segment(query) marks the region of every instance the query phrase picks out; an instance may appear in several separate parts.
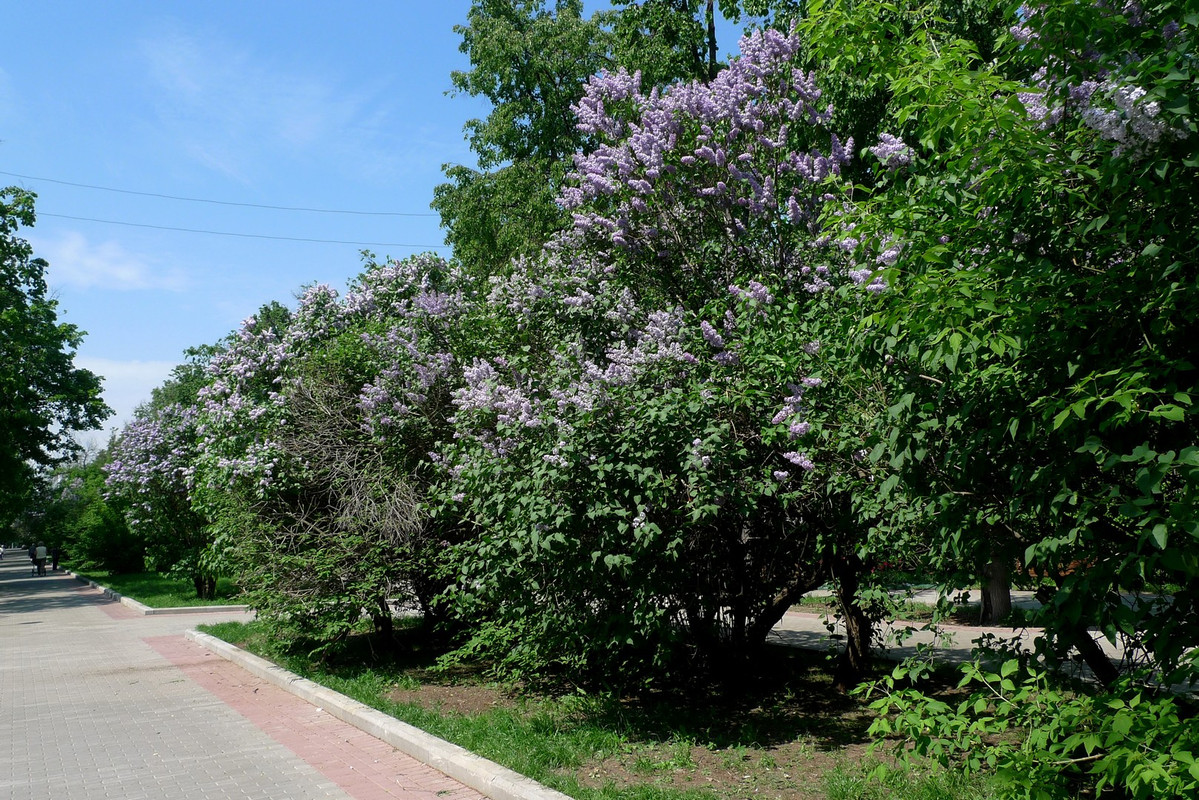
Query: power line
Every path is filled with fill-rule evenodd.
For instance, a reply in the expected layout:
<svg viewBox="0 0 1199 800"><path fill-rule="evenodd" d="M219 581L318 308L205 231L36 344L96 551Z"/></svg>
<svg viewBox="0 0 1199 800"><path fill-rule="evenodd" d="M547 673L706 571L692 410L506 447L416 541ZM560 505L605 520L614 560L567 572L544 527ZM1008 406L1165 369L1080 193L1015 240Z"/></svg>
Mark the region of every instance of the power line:
<svg viewBox="0 0 1199 800"><path fill-rule="evenodd" d="M73 220L179 232L247 238L314 243L349 245L367 247L399 247L417 249L452 249L445 245L424 245L397 243L363 242L280 236L195 229L82 217L44 212L38 211L37 216Z"/></svg>
<svg viewBox="0 0 1199 800"><path fill-rule="evenodd" d="M432 217L439 215L432 213L397 212L385 212L292 207L227 201L179 196L114 188L18 174L0 170L0 174L27 180L40 181L75 187L170 200L240 207L288 211L373 216Z"/></svg>

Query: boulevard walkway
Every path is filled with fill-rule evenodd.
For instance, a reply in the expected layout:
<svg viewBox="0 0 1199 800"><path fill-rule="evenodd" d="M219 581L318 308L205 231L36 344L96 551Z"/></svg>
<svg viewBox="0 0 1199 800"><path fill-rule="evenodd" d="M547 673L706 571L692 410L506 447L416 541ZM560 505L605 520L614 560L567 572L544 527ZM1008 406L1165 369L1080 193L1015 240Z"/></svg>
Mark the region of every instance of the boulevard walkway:
<svg viewBox="0 0 1199 800"><path fill-rule="evenodd" d="M181 635L187 629L206 622L247 619L241 611L144 617L62 573L33 578L25 554L9 550L0 562L0 797L13 800L92 799L155 800L223 798L375 800L385 798L476 800L483 796L308 703L261 680Z"/></svg>
<svg viewBox="0 0 1199 800"><path fill-rule="evenodd" d="M928 631L916 630L907 635L902 646L893 641L895 632L909 627L920 629L921 623L882 623L883 634L887 641L887 651L875 654L897 661L916 655L918 645L935 647L938 660L950 663L961 663L971 660L978 640L990 637L1005 640L1018 639L1021 647L1031 651L1036 637L1041 633L1039 629L1014 630L1007 628L942 624L940 637L936 637ZM769 634L768 642L810 650L826 650L832 645L838 648L842 645L833 642L823 616L817 613L789 611ZM1013 591L1013 606L1029 610L1040 606L1031 591ZM937 592L929 590L914 593L910 598L915 602L934 606L938 599ZM980 601L978 590L963 593L964 601L976 607ZM1111 657L1116 657L1117 650L1104 640L1100 639L1100 645ZM839 623L835 626L836 633L844 637L844 626ZM827 595L827 592L814 592L813 595Z"/></svg>

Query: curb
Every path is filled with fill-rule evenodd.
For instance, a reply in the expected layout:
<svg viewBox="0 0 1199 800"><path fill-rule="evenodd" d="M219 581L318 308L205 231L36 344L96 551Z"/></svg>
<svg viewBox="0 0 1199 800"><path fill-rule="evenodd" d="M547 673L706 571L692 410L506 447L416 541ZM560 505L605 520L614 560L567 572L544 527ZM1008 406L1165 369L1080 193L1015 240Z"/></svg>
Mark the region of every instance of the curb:
<svg viewBox="0 0 1199 800"><path fill-rule="evenodd" d="M296 675L268 661L212 636L190 629L185 636L260 678L312 704L343 721L385 742L391 746L494 800L572 800L568 796L454 744L441 739L339 693Z"/></svg>
<svg viewBox="0 0 1199 800"><path fill-rule="evenodd" d="M212 612L243 612L248 610L248 606L242 605L223 605L153 608L133 599L122 595L102 585L81 576L69 570L63 570L78 581L98 590L106 597L118 602L145 616L176 615L192 614Z"/></svg>

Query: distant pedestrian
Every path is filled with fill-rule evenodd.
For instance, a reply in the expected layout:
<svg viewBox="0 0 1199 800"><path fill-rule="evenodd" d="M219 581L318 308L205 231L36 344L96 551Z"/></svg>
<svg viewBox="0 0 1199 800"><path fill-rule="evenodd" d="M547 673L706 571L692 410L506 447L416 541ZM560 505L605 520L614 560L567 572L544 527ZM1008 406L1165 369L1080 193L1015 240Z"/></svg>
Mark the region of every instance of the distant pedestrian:
<svg viewBox="0 0 1199 800"><path fill-rule="evenodd" d="M48 553L44 543L39 541L35 547L34 552L34 563L36 564L38 576L46 576L47 574L45 567Z"/></svg>
<svg viewBox="0 0 1199 800"><path fill-rule="evenodd" d="M60 546L56 545L51 551L52 565L52 571L57 572L59 568L59 565L61 550Z"/></svg>
<svg viewBox="0 0 1199 800"><path fill-rule="evenodd" d="M0 560L3 560L4 550L5 549L3 545L4 544L0 544Z"/></svg>

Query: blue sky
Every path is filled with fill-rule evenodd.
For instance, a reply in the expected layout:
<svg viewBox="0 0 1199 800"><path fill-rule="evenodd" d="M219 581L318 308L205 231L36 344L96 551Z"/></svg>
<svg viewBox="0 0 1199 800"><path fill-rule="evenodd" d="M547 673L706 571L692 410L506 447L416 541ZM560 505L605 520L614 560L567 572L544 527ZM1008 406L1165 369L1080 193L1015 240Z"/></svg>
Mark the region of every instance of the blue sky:
<svg viewBox="0 0 1199 800"><path fill-rule="evenodd" d="M341 287L360 270L363 246L382 256L402 257L430 249L450 256L429 203L445 162L475 164L461 133L464 121L488 113L483 101L448 94L451 70L468 68L452 26L465 22L469 0L362 2L269 1L105 2L41 0L12 4L5 13L6 43L0 54L0 185L19 185L37 192L38 225L22 234L50 264L48 278L64 319L87 331L76 362L105 377L105 398L118 414L106 426L119 427L192 345L216 342L265 302L291 302L298 287L318 281ZM319 213L252 206L304 208L384 214ZM723 53L736 46L731 32L721 41ZM242 236L193 233L168 228L236 233ZM362 244L335 244L287 240L318 239Z"/></svg>

